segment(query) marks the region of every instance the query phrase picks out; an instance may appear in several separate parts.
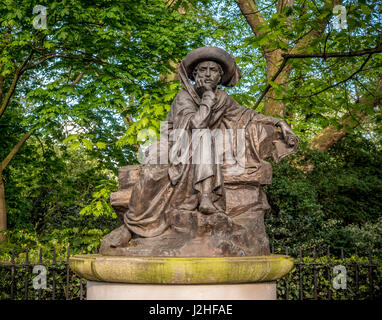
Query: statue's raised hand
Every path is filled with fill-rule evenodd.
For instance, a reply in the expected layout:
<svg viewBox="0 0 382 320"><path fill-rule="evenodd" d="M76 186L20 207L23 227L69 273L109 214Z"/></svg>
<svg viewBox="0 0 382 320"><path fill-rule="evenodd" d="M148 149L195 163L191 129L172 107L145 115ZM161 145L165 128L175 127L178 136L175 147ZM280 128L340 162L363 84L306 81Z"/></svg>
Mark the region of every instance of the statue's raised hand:
<svg viewBox="0 0 382 320"><path fill-rule="evenodd" d="M205 92L209 92L214 93L214 91L211 83L205 81L205 79L201 79L199 78L195 80L196 85L196 89L203 95Z"/></svg>

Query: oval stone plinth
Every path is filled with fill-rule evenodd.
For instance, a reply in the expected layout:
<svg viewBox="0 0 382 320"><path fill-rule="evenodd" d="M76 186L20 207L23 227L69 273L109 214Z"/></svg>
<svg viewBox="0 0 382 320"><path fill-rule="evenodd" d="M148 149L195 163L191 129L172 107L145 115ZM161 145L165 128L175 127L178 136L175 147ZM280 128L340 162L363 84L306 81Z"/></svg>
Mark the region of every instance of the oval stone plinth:
<svg viewBox="0 0 382 320"><path fill-rule="evenodd" d="M72 270L80 276L88 280L106 282L130 283L145 284L226 284L245 283L268 282L273 281L282 277L292 269L294 263L292 257L281 255L260 256L252 257L134 257L91 255L76 255L70 258L69 263Z"/></svg>

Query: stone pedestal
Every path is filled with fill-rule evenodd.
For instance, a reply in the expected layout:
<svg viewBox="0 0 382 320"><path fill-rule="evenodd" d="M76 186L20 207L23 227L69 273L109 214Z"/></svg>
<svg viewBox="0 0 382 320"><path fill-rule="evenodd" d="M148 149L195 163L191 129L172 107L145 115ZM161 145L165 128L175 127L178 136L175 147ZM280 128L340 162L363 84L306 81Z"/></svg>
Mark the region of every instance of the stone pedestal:
<svg viewBox="0 0 382 320"><path fill-rule="evenodd" d="M279 255L248 257L135 257L88 255L77 255L70 258L69 262L72 270L80 276L88 280L87 289L87 299L92 300L182 300L272 300L276 299L276 288L275 281L289 272L293 266L293 259L287 256Z"/></svg>
<svg viewBox="0 0 382 320"><path fill-rule="evenodd" d="M115 283L87 281L87 300L276 300L276 282L256 283L243 284L191 285L169 285L147 284L137 284Z"/></svg>

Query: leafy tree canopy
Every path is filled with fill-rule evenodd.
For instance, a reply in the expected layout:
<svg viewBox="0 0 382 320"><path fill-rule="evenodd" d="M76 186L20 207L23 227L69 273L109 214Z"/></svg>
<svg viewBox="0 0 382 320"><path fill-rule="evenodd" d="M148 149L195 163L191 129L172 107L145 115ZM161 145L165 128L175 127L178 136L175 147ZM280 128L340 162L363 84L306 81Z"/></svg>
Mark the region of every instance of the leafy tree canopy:
<svg viewBox="0 0 382 320"><path fill-rule="evenodd" d="M378 196L381 192L381 123L380 102L382 89L381 56L381 2L369 0L332 1L328 0L304 1L202 0L93 1L77 0L49 1L4 0L0 4L0 143L1 178L5 181L9 228L34 229L43 237L62 232L63 239L80 244L78 229L88 225L97 240L116 223L108 203L108 195L116 189L116 169L135 162L140 130L148 128L158 133L160 120L164 119L180 87L174 76L176 66L189 50L204 45L218 45L234 55L244 75L238 86L227 90L242 106L253 108L256 104L259 111L285 118L299 135L302 147L296 155L275 168L273 185L267 189L272 210L267 219L268 232L274 245L305 246L332 244L338 248L342 246L365 248L371 244L379 250L381 223L381 202ZM335 29L333 23L337 14L332 10L336 4L346 7L347 28ZM46 8L46 29L32 27L41 13L32 13L36 4ZM26 239L17 233L9 239Z"/></svg>

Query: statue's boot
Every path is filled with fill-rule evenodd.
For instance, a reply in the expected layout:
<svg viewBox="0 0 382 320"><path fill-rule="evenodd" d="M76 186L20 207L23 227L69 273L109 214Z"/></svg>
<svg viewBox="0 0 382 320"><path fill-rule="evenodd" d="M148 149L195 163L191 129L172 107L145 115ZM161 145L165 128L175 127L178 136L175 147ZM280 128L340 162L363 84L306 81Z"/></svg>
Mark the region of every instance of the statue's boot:
<svg viewBox="0 0 382 320"><path fill-rule="evenodd" d="M217 210L217 211L221 213L225 213L225 208L219 204L218 200L217 202L214 202L213 204Z"/></svg>
<svg viewBox="0 0 382 320"><path fill-rule="evenodd" d="M204 214L213 214L218 212L218 210L214 205L211 199L208 195L201 195L201 198L199 207L199 211Z"/></svg>
<svg viewBox="0 0 382 320"><path fill-rule="evenodd" d="M116 229L111 232L108 236L108 240L110 247L116 248L117 247L126 247L128 244L132 236L130 232L126 226L122 225Z"/></svg>

